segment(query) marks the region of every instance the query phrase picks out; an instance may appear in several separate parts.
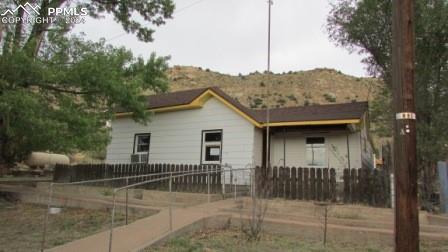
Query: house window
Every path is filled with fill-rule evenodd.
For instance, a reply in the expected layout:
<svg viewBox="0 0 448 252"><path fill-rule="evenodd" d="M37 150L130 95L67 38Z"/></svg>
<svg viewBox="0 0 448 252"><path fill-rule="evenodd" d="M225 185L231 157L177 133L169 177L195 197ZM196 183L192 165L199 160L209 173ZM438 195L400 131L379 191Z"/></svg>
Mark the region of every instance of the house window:
<svg viewBox="0 0 448 252"><path fill-rule="evenodd" d="M326 153L325 142L325 138L321 137L309 137L307 138L306 139L306 154L307 164L311 166L323 166L325 165Z"/></svg>
<svg viewBox="0 0 448 252"><path fill-rule="evenodd" d="M150 142L150 134L136 134L134 140L134 153L147 153L149 152Z"/></svg>
<svg viewBox="0 0 448 252"><path fill-rule="evenodd" d="M204 164L219 164L221 161L221 156L222 150L221 152L222 144L222 130L209 130L205 131L202 131L202 145L201 162Z"/></svg>

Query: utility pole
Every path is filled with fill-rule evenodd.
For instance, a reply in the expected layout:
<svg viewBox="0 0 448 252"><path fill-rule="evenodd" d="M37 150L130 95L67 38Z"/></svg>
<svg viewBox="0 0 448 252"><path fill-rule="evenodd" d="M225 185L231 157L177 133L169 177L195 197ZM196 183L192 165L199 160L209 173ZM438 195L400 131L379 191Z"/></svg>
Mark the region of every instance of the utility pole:
<svg viewBox="0 0 448 252"><path fill-rule="evenodd" d="M417 187L416 144L416 121L414 96L415 52L414 15L414 0L393 0L392 41L392 73L393 95L393 102L395 114L394 137L394 160L395 200L395 252L410 252L419 251L419 231L418 210Z"/></svg>

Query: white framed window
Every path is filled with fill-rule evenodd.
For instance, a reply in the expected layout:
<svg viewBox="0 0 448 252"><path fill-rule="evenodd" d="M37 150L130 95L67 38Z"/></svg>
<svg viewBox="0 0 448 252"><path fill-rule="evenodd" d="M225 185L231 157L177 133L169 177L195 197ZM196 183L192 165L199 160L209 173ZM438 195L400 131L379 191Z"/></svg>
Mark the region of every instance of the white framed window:
<svg viewBox="0 0 448 252"><path fill-rule="evenodd" d="M141 134L135 134L134 138L134 142L133 153L136 154L148 153L149 152L150 144L150 134L148 133L143 133Z"/></svg>
<svg viewBox="0 0 448 252"><path fill-rule="evenodd" d="M222 150L222 130L203 130L202 133L201 156L201 163L204 164L220 164L221 162Z"/></svg>
<svg viewBox="0 0 448 252"><path fill-rule="evenodd" d="M326 157L326 153L325 138L323 137L307 137L306 140L306 155L307 165L312 166L325 166Z"/></svg>

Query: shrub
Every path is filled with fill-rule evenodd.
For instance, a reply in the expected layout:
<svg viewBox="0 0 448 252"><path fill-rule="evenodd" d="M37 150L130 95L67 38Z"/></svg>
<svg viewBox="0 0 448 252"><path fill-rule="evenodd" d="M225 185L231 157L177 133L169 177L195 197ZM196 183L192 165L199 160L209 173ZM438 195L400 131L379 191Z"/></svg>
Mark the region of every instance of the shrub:
<svg viewBox="0 0 448 252"><path fill-rule="evenodd" d="M263 102L263 100L257 97L254 99L253 100L254 104L257 105L257 106L262 104Z"/></svg>
<svg viewBox="0 0 448 252"><path fill-rule="evenodd" d="M326 100L326 101L331 102L336 102L336 95L332 93L326 93L323 95Z"/></svg>
<svg viewBox="0 0 448 252"><path fill-rule="evenodd" d="M277 102L280 106L284 106L286 104L286 100L282 98L281 98L277 100Z"/></svg>
<svg viewBox="0 0 448 252"><path fill-rule="evenodd" d="M286 96L289 100L294 101L295 101L297 104L298 100L295 96L291 94L291 95Z"/></svg>
<svg viewBox="0 0 448 252"><path fill-rule="evenodd" d="M261 104L262 105L263 104L263 100L257 97L256 97L252 99L251 97L250 101L250 105L249 103L250 108L259 108Z"/></svg>
<svg viewBox="0 0 448 252"><path fill-rule="evenodd" d="M306 99L311 99L312 97L311 93L309 92L304 92L303 95Z"/></svg>

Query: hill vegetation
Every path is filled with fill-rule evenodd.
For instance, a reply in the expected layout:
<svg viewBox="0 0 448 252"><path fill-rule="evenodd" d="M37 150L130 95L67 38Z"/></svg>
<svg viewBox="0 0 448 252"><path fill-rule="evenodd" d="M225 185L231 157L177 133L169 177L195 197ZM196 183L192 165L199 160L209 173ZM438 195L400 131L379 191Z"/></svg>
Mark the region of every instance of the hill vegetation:
<svg viewBox="0 0 448 252"><path fill-rule="evenodd" d="M299 106L317 104L344 103L358 101L371 101L375 98L381 87L382 83L380 80L373 78L362 78L346 75L338 71L331 69L317 69L306 71L292 71L285 73L268 75L263 73L256 72L245 75L240 74L236 76L215 72L208 69L203 69L198 67L184 66L175 66L167 70L170 86L170 91L175 91L212 86L218 86L230 95L235 98L248 107L253 108L265 108L269 102L270 107L280 107ZM270 99L267 98L267 83L270 83Z"/></svg>

